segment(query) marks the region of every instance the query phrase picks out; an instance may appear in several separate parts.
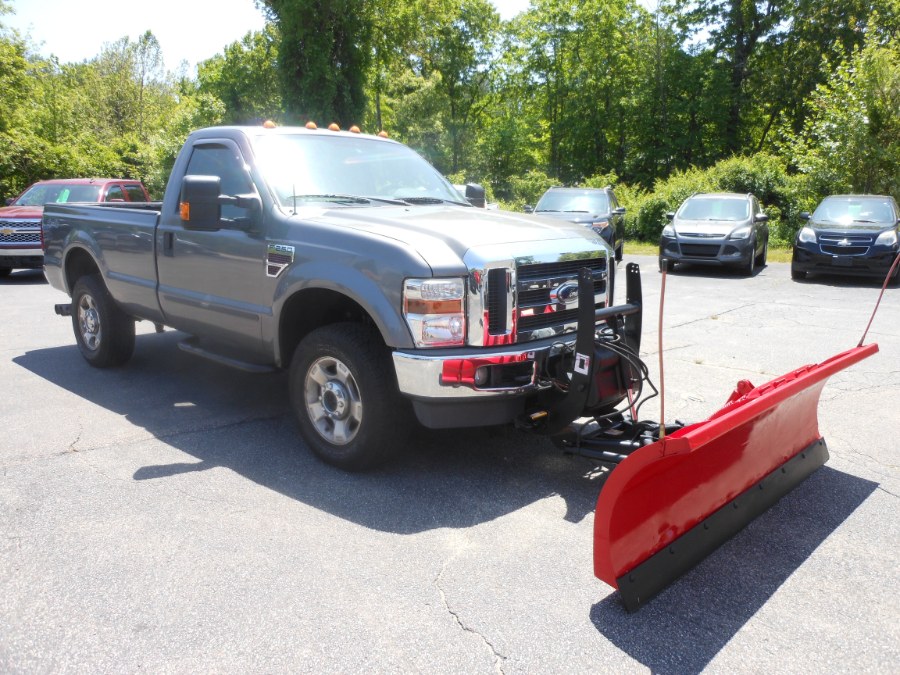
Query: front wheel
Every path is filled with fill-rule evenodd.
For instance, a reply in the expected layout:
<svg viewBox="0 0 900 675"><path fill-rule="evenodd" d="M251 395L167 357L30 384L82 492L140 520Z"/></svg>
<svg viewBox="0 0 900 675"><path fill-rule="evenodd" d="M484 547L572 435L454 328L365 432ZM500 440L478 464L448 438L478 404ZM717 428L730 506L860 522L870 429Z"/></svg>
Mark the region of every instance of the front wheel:
<svg viewBox="0 0 900 675"><path fill-rule="evenodd" d="M72 318L73 328L79 350L90 365L100 368L118 366L127 362L132 356L135 344L135 321L121 310L109 294L99 275L83 276L75 284L72 295Z"/></svg>
<svg viewBox="0 0 900 675"><path fill-rule="evenodd" d="M756 265L761 268L766 266L767 262L767 257L768 241L766 238L762 249L756 260Z"/></svg>
<svg viewBox="0 0 900 675"><path fill-rule="evenodd" d="M615 249L614 258L616 262L621 262L623 259L623 252L624 244L620 243L618 247Z"/></svg>
<svg viewBox="0 0 900 675"><path fill-rule="evenodd" d="M803 270L792 264L791 269L791 278L794 280L804 280L807 276L807 272Z"/></svg>
<svg viewBox="0 0 900 675"><path fill-rule="evenodd" d="M742 270L745 276L752 277L755 271L756 267L756 262L757 256L755 250L755 242L751 247L749 256L747 262L742 264Z"/></svg>
<svg viewBox="0 0 900 675"><path fill-rule="evenodd" d="M322 327L310 333L297 347L289 370L290 397L302 437L318 457L330 464L346 470L357 471L370 468L388 460L402 447L412 422L408 414L409 404L399 393L391 364L390 352L375 331L361 324L342 323Z"/></svg>

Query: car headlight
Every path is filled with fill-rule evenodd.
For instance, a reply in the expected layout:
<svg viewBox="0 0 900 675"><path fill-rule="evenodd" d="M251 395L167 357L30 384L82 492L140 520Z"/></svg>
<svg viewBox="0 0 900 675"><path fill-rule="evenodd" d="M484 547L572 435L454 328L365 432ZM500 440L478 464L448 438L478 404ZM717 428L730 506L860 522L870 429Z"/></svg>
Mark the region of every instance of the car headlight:
<svg viewBox="0 0 900 675"><path fill-rule="evenodd" d="M673 238L675 237L675 229L673 225L669 224L663 228L662 232L662 236Z"/></svg>
<svg viewBox="0 0 900 675"><path fill-rule="evenodd" d="M443 279L408 279L404 282L403 297L403 314L417 347L455 346L464 344L466 329L464 302L465 285L462 278L447 278Z"/></svg>
<svg viewBox="0 0 900 675"><path fill-rule="evenodd" d="M881 233L877 238L874 245L895 246L898 242L898 238L896 230L889 230Z"/></svg>
<svg viewBox="0 0 900 675"><path fill-rule="evenodd" d="M816 243L816 236L815 231L811 228L807 227L803 227L798 234L798 242L803 243Z"/></svg>
<svg viewBox="0 0 900 675"><path fill-rule="evenodd" d="M745 239L749 237L752 230L751 226L743 226L734 230L729 236L730 239Z"/></svg>
<svg viewBox="0 0 900 675"><path fill-rule="evenodd" d="M591 226L595 231L600 232L610 226L608 220L600 220L598 221L592 222Z"/></svg>

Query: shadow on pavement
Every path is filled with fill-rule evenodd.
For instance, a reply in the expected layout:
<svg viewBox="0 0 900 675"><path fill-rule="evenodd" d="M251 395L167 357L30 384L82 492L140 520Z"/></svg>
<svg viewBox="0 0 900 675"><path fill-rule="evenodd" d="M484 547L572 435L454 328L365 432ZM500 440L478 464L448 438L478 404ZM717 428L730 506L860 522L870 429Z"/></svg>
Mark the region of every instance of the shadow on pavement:
<svg viewBox="0 0 900 675"><path fill-rule="evenodd" d="M837 471L826 466L819 470L700 564L631 616L626 613L616 592L592 607L590 617L599 632L627 654L655 673L699 673L810 556L877 488L877 483Z"/></svg>
<svg viewBox="0 0 900 675"><path fill-rule="evenodd" d="M47 282L42 269L23 269L19 270L14 270L10 275L0 278L0 285L18 286L37 285L46 285Z"/></svg>

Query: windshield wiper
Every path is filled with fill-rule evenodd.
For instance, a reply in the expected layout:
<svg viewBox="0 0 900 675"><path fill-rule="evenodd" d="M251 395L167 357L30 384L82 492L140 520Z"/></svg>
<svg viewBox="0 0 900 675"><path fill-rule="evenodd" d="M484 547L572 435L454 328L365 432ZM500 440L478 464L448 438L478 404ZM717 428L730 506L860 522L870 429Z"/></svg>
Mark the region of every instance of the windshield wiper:
<svg viewBox="0 0 900 675"><path fill-rule="evenodd" d="M457 201L425 196L414 196L412 197L402 197L400 198L403 202L411 204L420 204L425 205L446 203L464 206L471 206L470 204Z"/></svg>
<svg viewBox="0 0 900 675"><path fill-rule="evenodd" d="M354 195L350 195L334 193L328 193L326 194L298 194L290 195L287 199L310 201L333 201L343 203L368 204L371 200L367 198Z"/></svg>
<svg viewBox="0 0 900 675"><path fill-rule="evenodd" d="M588 213L588 211L584 210L566 210L565 213Z"/></svg>
<svg viewBox="0 0 900 675"><path fill-rule="evenodd" d="M867 219L854 219L853 222L856 223L874 223L878 221Z"/></svg>

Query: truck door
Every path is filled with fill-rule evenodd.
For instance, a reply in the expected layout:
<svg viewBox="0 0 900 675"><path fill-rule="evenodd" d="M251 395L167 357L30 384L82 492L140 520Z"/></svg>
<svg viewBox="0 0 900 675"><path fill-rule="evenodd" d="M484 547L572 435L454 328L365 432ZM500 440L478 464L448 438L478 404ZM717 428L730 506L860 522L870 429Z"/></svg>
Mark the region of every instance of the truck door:
<svg viewBox="0 0 900 675"><path fill-rule="evenodd" d="M213 231L187 230L180 219L177 200L164 206L173 212L163 211L157 235L157 257L160 305L165 315L167 324L195 335L208 342L238 349L245 356L247 351L262 354L260 323L264 315L271 315L271 291L265 281L266 242L263 232L263 210L229 205L222 205L220 228ZM223 140L197 142L192 149L185 175L219 176L223 195L258 194L239 148L233 141Z"/></svg>

